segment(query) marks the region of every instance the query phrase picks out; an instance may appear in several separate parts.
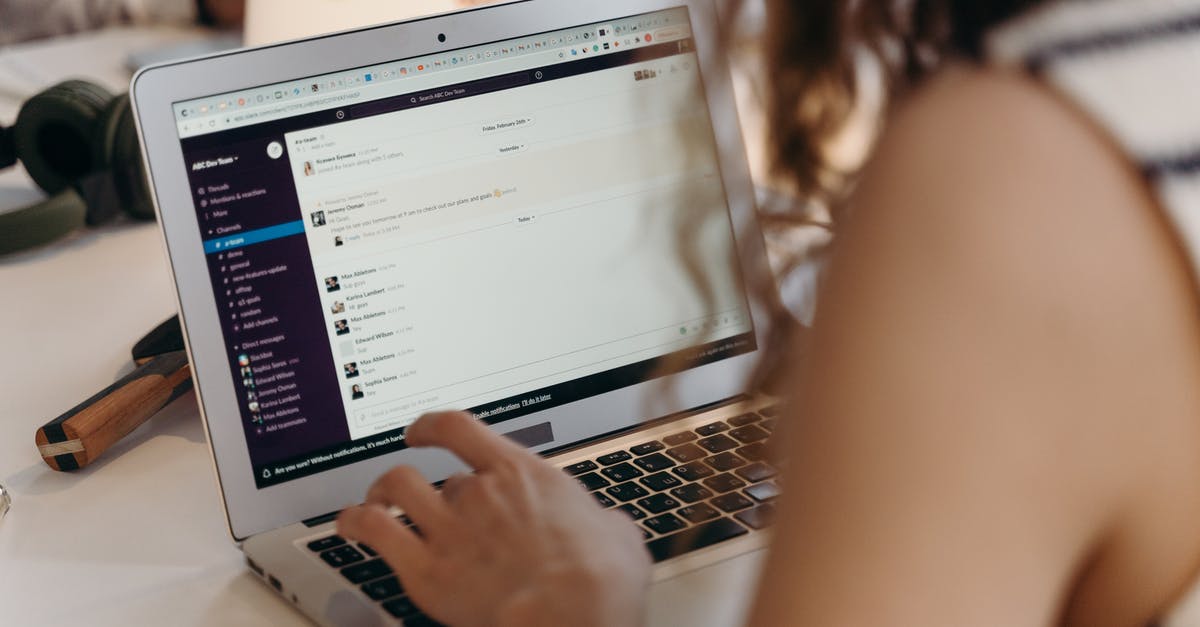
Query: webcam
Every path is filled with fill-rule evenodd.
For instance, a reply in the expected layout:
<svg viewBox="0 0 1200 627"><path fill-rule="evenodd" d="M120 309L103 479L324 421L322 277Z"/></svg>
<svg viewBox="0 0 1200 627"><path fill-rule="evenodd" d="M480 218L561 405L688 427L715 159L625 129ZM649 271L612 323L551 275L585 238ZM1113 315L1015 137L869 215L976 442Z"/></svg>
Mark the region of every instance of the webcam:
<svg viewBox="0 0 1200 627"><path fill-rule="evenodd" d="M447 38L445 34L443 33L439 33L437 37L438 41L442 43L445 43Z"/></svg>

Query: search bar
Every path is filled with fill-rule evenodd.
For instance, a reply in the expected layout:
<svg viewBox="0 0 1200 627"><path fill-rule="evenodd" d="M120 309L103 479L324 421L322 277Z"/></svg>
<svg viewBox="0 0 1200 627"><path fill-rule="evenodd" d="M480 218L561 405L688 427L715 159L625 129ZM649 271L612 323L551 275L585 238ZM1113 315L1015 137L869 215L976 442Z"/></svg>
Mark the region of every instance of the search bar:
<svg viewBox="0 0 1200 627"><path fill-rule="evenodd" d="M541 79L540 72L524 71L460 84L405 94L383 100L374 101L351 106L347 110L349 119L357 119L455 100L525 86Z"/></svg>

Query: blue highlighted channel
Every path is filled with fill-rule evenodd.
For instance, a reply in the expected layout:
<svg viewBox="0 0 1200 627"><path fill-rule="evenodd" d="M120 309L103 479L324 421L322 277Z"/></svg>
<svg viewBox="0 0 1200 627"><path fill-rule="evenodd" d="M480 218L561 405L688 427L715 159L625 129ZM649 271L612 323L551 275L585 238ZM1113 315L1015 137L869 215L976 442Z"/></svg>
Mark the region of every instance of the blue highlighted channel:
<svg viewBox="0 0 1200 627"><path fill-rule="evenodd" d="M304 223L301 219L293 222L282 224L251 231L205 241L204 246L206 254L211 254L299 234L304 233Z"/></svg>

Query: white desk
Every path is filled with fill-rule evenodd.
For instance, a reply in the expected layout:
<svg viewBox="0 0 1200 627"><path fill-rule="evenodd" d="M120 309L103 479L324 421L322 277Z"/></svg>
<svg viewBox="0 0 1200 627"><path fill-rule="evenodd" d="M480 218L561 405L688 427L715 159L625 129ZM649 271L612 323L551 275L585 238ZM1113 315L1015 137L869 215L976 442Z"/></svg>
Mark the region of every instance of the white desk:
<svg viewBox="0 0 1200 627"><path fill-rule="evenodd" d="M37 455L33 437L38 427L131 369L130 348L145 332L174 313L173 289L154 224L124 224L89 232L29 254L0 259L0 281L9 295L0 311L0 345L5 353L0 365L0 482L14 494L13 509L0 525L0 625L58 625L80 621L95 625L302 625L308 622L244 570L241 555L228 536L193 395L185 396L116 447L94 466L71 474L51 472ZM185 30L142 29L112 31L0 51L0 123L12 124L19 102L7 95L14 90L30 94L59 80L85 75L120 91L129 81L123 66L128 52L196 36ZM731 624L741 610L731 603L726 616L689 617L677 601L695 593L685 579L659 595L652 608L651 623ZM0 211L37 198L22 171L0 173Z"/></svg>

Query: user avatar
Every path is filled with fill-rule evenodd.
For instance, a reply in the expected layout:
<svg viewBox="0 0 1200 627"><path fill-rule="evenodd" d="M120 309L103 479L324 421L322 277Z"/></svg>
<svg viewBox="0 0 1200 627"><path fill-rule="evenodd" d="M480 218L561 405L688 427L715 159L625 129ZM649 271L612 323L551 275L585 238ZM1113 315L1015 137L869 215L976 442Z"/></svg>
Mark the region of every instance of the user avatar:
<svg viewBox="0 0 1200 627"><path fill-rule="evenodd" d="M326 290L330 293L338 291L341 289L338 279L335 275L334 277L329 277L325 279Z"/></svg>
<svg viewBox="0 0 1200 627"><path fill-rule="evenodd" d="M360 375L357 364L352 362L344 365L344 374L347 379L354 378L358 377Z"/></svg>
<svg viewBox="0 0 1200 627"><path fill-rule="evenodd" d="M360 385L356 384L351 387L352 400L358 400L364 398L364 393Z"/></svg>
<svg viewBox="0 0 1200 627"><path fill-rule="evenodd" d="M326 220L324 211L318 211L311 214L312 223L314 227L322 227L326 225Z"/></svg>
<svg viewBox="0 0 1200 627"><path fill-rule="evenodd" d="M252 370L249 366L245 366L241 368L241 375L244 377L248 377L252 376Z"/></svg>
<svg viewBox="0 0 1200 627"><path fill-rule="evenodd" d="M348 335L350 332L350 328L348 325L348 321L344 319L340 320L337 320L334 325L337 336Z"/></svg>
<svg viewBox="0 0 1200 627"><path fill-rule="evenodd" d="M339 314L344 313L345 309L345 304L341 301L335 301L331 306L331 314Z"/></svg>
<svg viewBox="0 0 1200 627"><path fill-rule="evenodd" d="M245 354L238 355L238 361L239 365L243 367L247 367L250 365L250 361L249 356Z"/></svg>
<svg viewBox="0 0 1200 627"><path fill-rule="evenodd" d="M248 391L247 394L247 400L250 401L256 401L257 399L257 395L256 393L252 391Z"/></svg>
<svg viewBox="0 0 1200 627"><path fill-rule="evenodd" d="M248 389L253 389L256 387L253 378L243 378L243 385Z"/></svg>
<svg viewBox="0 0 1200 627"><path fill-rule="evenodd" d="M340 247L344 245L344 240L342 236L335 236L335 247Z"/></svg>
<svg viewBox="0 0 1200 627"><path fill-rule="evenodd" d="M304 176L309 177L314 176L316 173L315 169L311 161L306 161L304 164Z"/></svg>
<svg viewBox="0 0 1200 627"><path fill-rule="evenodd" d="M251 413L259 413L260 409L260 404L256 401L252 401L248 403L248 408Z"/></svg>

